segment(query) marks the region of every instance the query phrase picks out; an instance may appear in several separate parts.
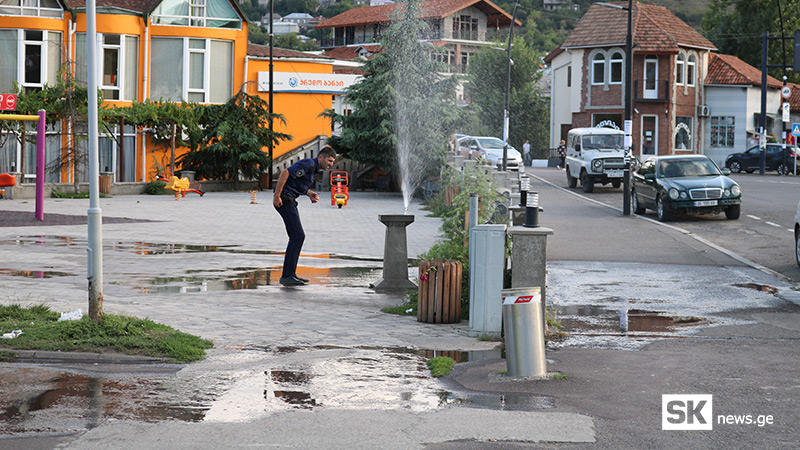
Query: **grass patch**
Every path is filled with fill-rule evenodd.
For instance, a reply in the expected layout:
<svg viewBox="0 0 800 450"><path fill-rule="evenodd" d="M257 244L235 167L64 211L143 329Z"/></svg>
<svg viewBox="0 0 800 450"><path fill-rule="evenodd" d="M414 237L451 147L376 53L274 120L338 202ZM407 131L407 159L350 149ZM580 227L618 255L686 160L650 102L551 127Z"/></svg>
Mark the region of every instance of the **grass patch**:
<svg viewBox="0 0 800 450"><path fill-rule="evenodd" d="M483 336L478 337L478 341L485 342L502 342L503 338L501 336L481 335Z"/></svg>
<svg viewBox="0 0 800 450"><path fill-rule="evenodd" d="M417 316L418 298L418 291L410 289L406 291L407 299L406 303L395 306L382 308L381 311L385 313L406 316Z"/></svg>
<svg viewBox="0 0 800 450"><path fill-rule="evenodd" d="M550 374L550 379L557 380L565 380L567 379L567 375L563 374L552 374L551 376Z"/></svg>
<svg viewBox="0 0 800 450"><path fill-rule="evenodd" d="M14 339L0 339L0 350L79 351L105 353L114 352L135 355L169 358L181 363L203 359L206 350L214 346L211 342L176 330L168 326L145 319L107 314L101 323L96 323L85 316L81 320L57 322L60 314L41 304L26 309L16 303L9 306L0 305L0 331L6 332L20 328L24 333Z"/></svg>
<svg viewBox="0 0 800 450"><path fill-rule="evenodd" d="M455 364L455 360L449 357L435 357L427 361L427 364L433 376L438 378L449 374Z"/></svg>

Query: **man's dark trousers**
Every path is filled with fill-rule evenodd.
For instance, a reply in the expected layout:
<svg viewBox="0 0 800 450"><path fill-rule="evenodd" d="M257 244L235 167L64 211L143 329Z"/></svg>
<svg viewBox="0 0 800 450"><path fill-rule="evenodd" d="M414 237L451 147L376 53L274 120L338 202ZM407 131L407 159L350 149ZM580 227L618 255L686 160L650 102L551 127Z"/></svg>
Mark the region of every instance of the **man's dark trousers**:
<svg viewBox="0 0 800 450"><path fill-rule="evenodd" d="M289 240L285 254L282 274L283 278L296 276L296 268L302 246L305 238L305 234L300 219L296 200L282 197L282 205L280 208L276 207L277 212L281 215L285 225Z"/></svg>

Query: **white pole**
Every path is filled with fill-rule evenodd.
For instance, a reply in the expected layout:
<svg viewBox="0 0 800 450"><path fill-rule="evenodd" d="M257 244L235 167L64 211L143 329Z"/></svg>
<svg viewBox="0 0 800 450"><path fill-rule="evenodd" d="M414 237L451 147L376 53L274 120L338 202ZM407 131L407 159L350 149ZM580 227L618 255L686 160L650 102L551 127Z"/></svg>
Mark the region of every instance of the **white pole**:
<svg viewBox="0 0 800 450"><path fill-rule="evenodd" d="M88 263L89 317L95 321L101 321L103 317L103 295L102 288L103 280L102 257L102 213L99 204L98 104L97 89L97 57L96 0L86 0L87 33L87 58L88 66L87 73L88 95L88 138L90 203L88 211Z"/></svg>

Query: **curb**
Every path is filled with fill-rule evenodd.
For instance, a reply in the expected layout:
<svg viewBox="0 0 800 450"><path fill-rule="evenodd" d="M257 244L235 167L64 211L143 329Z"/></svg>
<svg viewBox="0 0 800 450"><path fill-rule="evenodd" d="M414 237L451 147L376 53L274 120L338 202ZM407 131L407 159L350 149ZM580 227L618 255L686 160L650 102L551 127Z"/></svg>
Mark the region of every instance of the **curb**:
<svg viewBox="0 0 800 450"><path fill-rule="evenodd" d="M151 364L170 363L172 359L132 355L100 353L78 352L45 351L31 350L19 350L7 349L6 351L17 354L16 361L32 360L36 362L59 362L82 363L131 364Z"/></svg>

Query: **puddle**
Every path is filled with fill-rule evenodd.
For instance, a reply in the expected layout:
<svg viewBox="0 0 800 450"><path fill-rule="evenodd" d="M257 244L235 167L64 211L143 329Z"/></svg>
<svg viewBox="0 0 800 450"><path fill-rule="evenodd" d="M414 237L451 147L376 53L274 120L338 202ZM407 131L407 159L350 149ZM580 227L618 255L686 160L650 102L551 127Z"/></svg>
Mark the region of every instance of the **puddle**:
<svg viewBox="0 0 800 450"><path fill-rule="evenodd" d="M242 249L237 245L200 245L165 243L151 243L135 241L131 242L121 241L113 242L103 241L103 251L116 251L144 255L168 255L192 253L211 253L215 252L237 254L262 255L284 255L283 251L254 250ZM0 241L0 245L30 246L28 245L67 247L87 247L87 240L83 238L78 238L66 236L46 235L34 235L30 236L19 236L14 239ZM380 261L380 258L373 258L339 255L331 253L313 254L301 253L301 257L311 258L364 261Z"/></svg>
<svg viewBox="0 0 800 450"><path fill-rule="evenodd" d="M557 307L559 321L563 327L562 331L570 335L612 336L627 335L644 337L649 336L666 337L674 335L688 327L710 324L707 318L692 316L671 316L661 312L642 310L633 308L629 309L627 303L621 303L619 309L596 306L573 306Z"/></svg>
<svg viewBox="0 0 800 450"><path fill-rule="evenodd" d="M132 378L121 380L115 380L68 373L56 373L37 369L12 367L3 369L0 390L3 399L0 405L0 435L29 432L68 432L94 427L109 418L147 422L174 420L195 422L203 419L204 411L190 405L183 405L178 401L170 402L158 379Z"/></svg>
<svg viewBox="0 0 800 450"><path fill-rule="evenodd" d="M746 288L769 293L774 294L778 293L778 289L772 286L764 285L753 283L747 283L745 284L734 284L731 286Z"/></svg>
<svg viewBox="0 0 800 450"><path fill-rule="evenodd" d="M75 276L75 274L64 272L55 271L21 270L17 270L4 268L0 268L0 276L9 276L40 279L47 278L70 276Z"/></svg>
<svg viewBox="0 0 800 450"><path fill-rule="evenodd" d="M151 279L134 287L138 292L146 294L154 294L173 293L180 294L189 293L254 289L268 285L278 286L281 273L281 266L265 268L237 268L229 270L209 271L192 270L185 272L190 275L178 277L159 277ZM335 286L350 286L354 287L367 286L379 275L376 268L353 267L321 268L298 266L297 275L309 279L309 284Z"/></svg>

